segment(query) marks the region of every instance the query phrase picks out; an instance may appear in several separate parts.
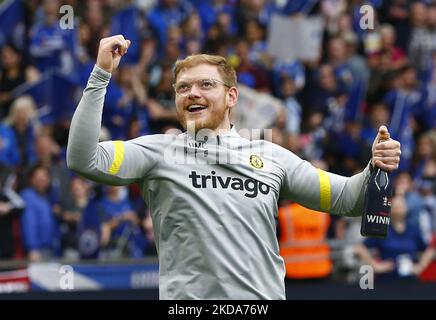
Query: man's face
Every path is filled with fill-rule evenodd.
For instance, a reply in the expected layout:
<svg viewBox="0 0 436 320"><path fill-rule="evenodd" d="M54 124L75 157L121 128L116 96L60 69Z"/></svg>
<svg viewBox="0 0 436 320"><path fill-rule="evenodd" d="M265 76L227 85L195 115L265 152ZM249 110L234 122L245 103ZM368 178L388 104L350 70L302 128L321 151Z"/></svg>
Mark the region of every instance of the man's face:
<svg viewBox="0 0 436 320"><path fill-rule="evenodd" d="M237 98L237 90L235 87L229 88L223 84L223 80L216 66L206 64L202 64L191 68L183 70L179 73L176 81L176 85L185 84L193 86L184 94L177 94L175 99L177 114L181 125L186 129L189 124L193 123L196 131L206 128L212 130L229 128L228 110L236 104ZM208 80L215 80L215 86L203 85L201 80Z"/></svg>

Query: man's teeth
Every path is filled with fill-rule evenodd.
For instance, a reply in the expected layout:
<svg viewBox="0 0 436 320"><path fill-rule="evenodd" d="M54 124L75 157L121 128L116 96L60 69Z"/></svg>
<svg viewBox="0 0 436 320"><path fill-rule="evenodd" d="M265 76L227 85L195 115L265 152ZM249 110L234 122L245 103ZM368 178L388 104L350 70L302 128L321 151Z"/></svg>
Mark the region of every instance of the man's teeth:
<svg viewBox="0 0 436 320"><path fill-rule="evenodd" d="M207 107L203 105L199 105L195 104L197 105L191 105L188 107L188 111L194 111L202 109L206 109Z"/></svg>

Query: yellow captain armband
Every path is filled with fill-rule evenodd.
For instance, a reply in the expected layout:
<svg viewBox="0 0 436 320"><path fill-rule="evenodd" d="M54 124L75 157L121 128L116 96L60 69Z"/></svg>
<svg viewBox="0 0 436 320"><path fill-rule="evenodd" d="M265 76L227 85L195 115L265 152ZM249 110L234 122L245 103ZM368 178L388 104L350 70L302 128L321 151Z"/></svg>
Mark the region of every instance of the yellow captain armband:
<svg viewBox="0 0 436 320"><path fill-rule="evenodd" d="M122 141L113 141L114 147L114 159L108 173L113 175L118 173L124 159L124 145Z"/></svg>
<svg viewBox="0 0 436 320"><path fill-rule="evenodd" d="M320 169L317 169L319 175L320 187L320 210L324 212L329 212L331 209L331 190L329 177L327 172Z"/></svg>

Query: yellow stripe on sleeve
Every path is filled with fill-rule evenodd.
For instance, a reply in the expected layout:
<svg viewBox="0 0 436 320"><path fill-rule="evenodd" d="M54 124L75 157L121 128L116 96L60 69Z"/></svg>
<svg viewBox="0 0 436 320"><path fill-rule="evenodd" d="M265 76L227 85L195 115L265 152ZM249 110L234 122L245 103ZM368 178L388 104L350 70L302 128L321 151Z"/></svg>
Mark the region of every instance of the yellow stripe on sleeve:
<svg viewBox="0 0 436 320"><path fill-rule="evenodd" d="M325 212L329 212L331 208L331 193L330 182L328 174L324 171L320 169L317 169L319 175L320 183L320 210Z"/></svg>
<svg viewBox="0 0 436 320"><path fill-rule="evenodd" d="M122 141L113 141L114 147L114 159L110 168L108 172L113 175L117 173L118 173L119 170L122 164L124 157L124 145Z"/></svg>

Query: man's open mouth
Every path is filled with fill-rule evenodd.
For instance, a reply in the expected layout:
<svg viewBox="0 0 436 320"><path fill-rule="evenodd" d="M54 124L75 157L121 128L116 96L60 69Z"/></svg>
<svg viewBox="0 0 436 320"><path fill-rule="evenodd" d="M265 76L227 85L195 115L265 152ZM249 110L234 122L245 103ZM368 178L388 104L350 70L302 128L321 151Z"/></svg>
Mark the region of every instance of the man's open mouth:
<svg viewBox="0 0 436 320"><path fill-rule="evenodd" d="M196 104L192 104L194 105L190 105L187 109L190 113L194 113L199 112L207 108L207 106Z"/></svg>

